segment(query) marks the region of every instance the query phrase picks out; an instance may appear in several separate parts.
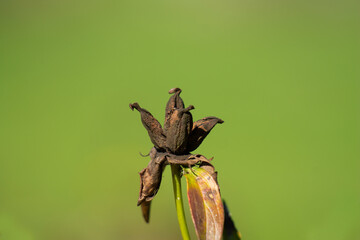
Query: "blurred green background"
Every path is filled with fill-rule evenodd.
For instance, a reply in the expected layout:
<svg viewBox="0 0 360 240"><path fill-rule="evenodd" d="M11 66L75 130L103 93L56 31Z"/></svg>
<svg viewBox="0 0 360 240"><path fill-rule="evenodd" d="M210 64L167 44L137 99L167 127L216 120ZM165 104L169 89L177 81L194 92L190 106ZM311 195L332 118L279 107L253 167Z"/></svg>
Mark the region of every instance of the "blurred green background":
<svg viewBox="0 0 360 240"><path fill-rule="evenodd" d="M151 143L137 113L130 110L127 104L136 101L149 110L162 122L169 88L180 87L186 105L192 104L197 108L192 112L195 119L213 115L224 119L225 123L216 127L196 152L215 158L213 162L219 173L220 186L237 226L245 240L352 240L360 238L360 1L268 1L226 0L142 1L118 0L63 1L47 0L23 1L1 0L0 5L0 240L58 240L181 239L174 206L169 168L165 171L161 188L153 203L150 224L145 223L136 204L139 187L139 171L146 166L149 159L140 156L139 151L145 154L151 149Z"/></svg>

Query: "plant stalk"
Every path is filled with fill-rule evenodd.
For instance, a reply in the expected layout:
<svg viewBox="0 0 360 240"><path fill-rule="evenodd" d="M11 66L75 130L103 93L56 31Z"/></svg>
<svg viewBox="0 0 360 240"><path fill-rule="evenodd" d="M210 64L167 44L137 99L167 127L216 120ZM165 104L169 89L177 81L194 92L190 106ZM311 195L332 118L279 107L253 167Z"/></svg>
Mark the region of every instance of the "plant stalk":
<svg viewBox="0 0 360 240"><path fill-rule="evenodd" d="M183 240L190 240L189 232L187 227L185 215L183 205L182 193L181 186L180 169L181 169L179 165L171 165L172 176L174 195L176 208L178 220L180 228L181 233L183 238Z"/></svg>

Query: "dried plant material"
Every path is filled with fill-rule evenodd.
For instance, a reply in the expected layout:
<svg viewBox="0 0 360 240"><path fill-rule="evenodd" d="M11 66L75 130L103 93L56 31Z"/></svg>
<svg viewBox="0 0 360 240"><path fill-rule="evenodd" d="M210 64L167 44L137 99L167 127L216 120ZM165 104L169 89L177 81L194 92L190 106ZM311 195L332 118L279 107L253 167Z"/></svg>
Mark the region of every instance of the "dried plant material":
<svg viewBox="0 0 360 240"><path fill-rule="evenodd" d="M174 109L170 112L169 116L166 120L164 127L164 129L166 136L166 145L170 152L176 154L183 154L187 152L188 135L190 135L192 128L192 116L190 112L194 108L191 104L188 108Z"/></svg>
<svg viewBox="0 0 360 240"><path fill-rule="evenodd" d="M139 173L141 186L140 187L139 197L137 205L141 205L145 202L150 202L154 198L158 191L161 182L163 169L164 169L166 165L172 164L176 165L191 166L197 164L202 164L211 168L214 169L209 160L203 156L198 154L196 155L177 155L169 153L163 152L158 152L154 147L149 154L151 160L146 168L145 168Z"/></svg>
<svg viewBox="0 0 360 240"><path fill-rule="evenodd" d="M214 167L210 162L202 161L202 163L200 165L201 168L208 172L217 183L218 183L217 178L217 172ZM218 186L219 188L219 185Z"/></svg>
<svg viewBox="0 0 360 240"><path fill-rule="evenodd" d="M197 182L196 177L191 171L190 169L184 169L184 176L186 177L187 183L187 192L192 219L194 224L197 236L199 240L207 239L206 238L206 226L207 228L206 219L206 215L205 204L203 200L203 196L199 185Z"/></svg>
<svg viewBox="0 0 360 240"><path fill-rule="evenodd" d="M141 204L145 201L149 202L150 201L152 200L158 191L161 181L162 177L162 173L165 166L166 157L162 154L158 154L158 153L155 148L153 148L150 153L150 157L151 159L147 167L142 170L139 174L140 174L140 181L141 183L139 197L137 205L139 206Z"/></svg>
<svg viewBox="0 0 360 240"><path fill-rule="evenodd" d="M165 113L165 120L163 128L156 118L155 119L150 112L143 108L137 103L130 104L130 108L138 110L141 115L141 119L143 124L146 129L155 148L162 152L167 152L179 155L187 154L190 152L195 150L202 142L212 129L217 123L224 123L221 119L214 117L210 117L204 118L193 123L192 115L189 111L194 109L193 104L186 108L184 108L184 103L181 97L180 98L181 89L177 88L173 88L168 93L173 94L170 98L166 106Z"/></svg>
<svg viewBox="0 0 360 240"><path fill-rule="evenodd" d="M186 167L189 167L195 165L208 166L213 169L215 169L214 168L210 162L211 160L208 159L202 155L198 154L178 155L167 153L163 155L166 156L166 164L179 165Z"/></svg>
<svg viewBox="0 0 360 240"><path fill-rule="evenodd" d="M169 91L170 94L175 93L170 98L167 104L165 112L164 132L167 137L166 140L166 145L169 152L176 154L182 154L186 153L187 149L188 136L189 136L192 129L193 120L190 111L195 108L191 105L187 108L184 108L184 104L182 98L180 97L181 89L177 88L174 88Z"/></svg>
<svg viewBox="0 0 360 240"><path fill-rule="evenodd" d="M217 182L212 176L212 174L199 167L194 167L192 168L184 168L184 175L187 181L188 197L192 217L197 235L199 240L221 240L224 224L224 211L219 189Z"/></svg>
<svg viewBox="0 0 360 240"><path fill-rule="evenodd" d="M191 154L189 153L197 148L215 125L223 122L221 119L214 117L205 118L193 123L192 115L190 111L195 108L190 104L186 109L183 101L180 96L181 88L172 88L168 93L173 95L168 100L165 111L165 120L163 128L156 118L154 118L152 114L137 103L130 104L131 110L135 109L140 112L142 122L147 131L154 146L150 153L150 161L147 167L140 172L140 191L137 205L141 205L143 214L145 221L149 221L150 202L155 196L159 189L162 177L162 173L166 165L173 164L187 167L199 164L210 177L213 180L208 183L201 183L201 187L216 181L217 174L209 160L199 154Z"/></svg>
<svg viewBox="0 0 360 240"><path fill-rule="evenodd" d="M159 123L157 119L152 116L152 114L145 109L141 108L138 103L134 103L129 105L132 110L135 109L140 112L141 116L141 120L144 126L148 132L150 139L156 148L160 150L165 150L166 144L166 138L160 123Z"/></svg>
<svg viewBox="0 0 360 240"><path fill-rule="evenodd" d="M205 138L210 132L217 123L223 124L223 120L220 119L215 117L207 117L194 122L191 133L189 137L187 149L190 152L198 148L199 146Z"/></svg>
<svg viewBox="0 0 360 240"><path fill-rule="evenodd" d="M223 199L223 203L225 214L225 218L223 236L223 240L241 240L241 235L239 231L237 230L231 217L231 215L224 200Z"/></svg>
<svg viewBox="0 0 360 240"><path fill-rule="evenodd" d="M169 116L170 115L172 110L175 109L183 109L184 107L184 103L181 97L180 98L181 89L179 88L174 88L169 90L169 94L173 94L169 99L166 106L165 115L165 123L166 121L166 120Z"/></svg>
<svg viewBox="0 0 360 240"><path fill-rule="evenodd" d="M144 218L144 220L148 223L149 223L150 217L150 213L151 201L147 202L146 201L142 203L141 206L142 214Z"/></svg>

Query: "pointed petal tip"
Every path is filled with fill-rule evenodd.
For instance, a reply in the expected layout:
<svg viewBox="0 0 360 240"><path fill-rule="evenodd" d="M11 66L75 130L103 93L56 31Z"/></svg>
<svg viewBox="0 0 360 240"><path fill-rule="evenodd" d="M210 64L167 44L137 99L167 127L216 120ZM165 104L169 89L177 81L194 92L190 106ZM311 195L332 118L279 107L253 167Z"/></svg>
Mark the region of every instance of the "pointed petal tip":
<svg viewBox="0 0 360 240"><path fill-rule="evenodd" d="M143 217L146 223L149 223L150 217L150 213L151 201L147 202L146 200L145 202L141 204L141 209Z"/></svg>
<svg viewBox="0 0 360 240"><path fill-rule="evenodd" d="M180 92L183 91L179 88L173 88L169 90L169 94L178 93L176 92Z"/></svg>

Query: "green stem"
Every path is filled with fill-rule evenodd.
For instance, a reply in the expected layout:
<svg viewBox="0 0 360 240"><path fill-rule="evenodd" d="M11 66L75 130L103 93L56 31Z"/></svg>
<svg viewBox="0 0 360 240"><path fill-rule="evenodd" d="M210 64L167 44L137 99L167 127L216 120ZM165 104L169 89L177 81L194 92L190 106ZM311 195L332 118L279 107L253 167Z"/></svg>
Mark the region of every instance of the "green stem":
<svg viewBox="0 0 360 240"><path fill-rule="evenodd" d="M183 238L183 240L190 240L189 232L187 227L184 210L183 205L182 194L181 185L180 170L180 166L178 165L171 165L172 174L173 186L175 202L178 220L180 228L181 233Z"/></svg>

